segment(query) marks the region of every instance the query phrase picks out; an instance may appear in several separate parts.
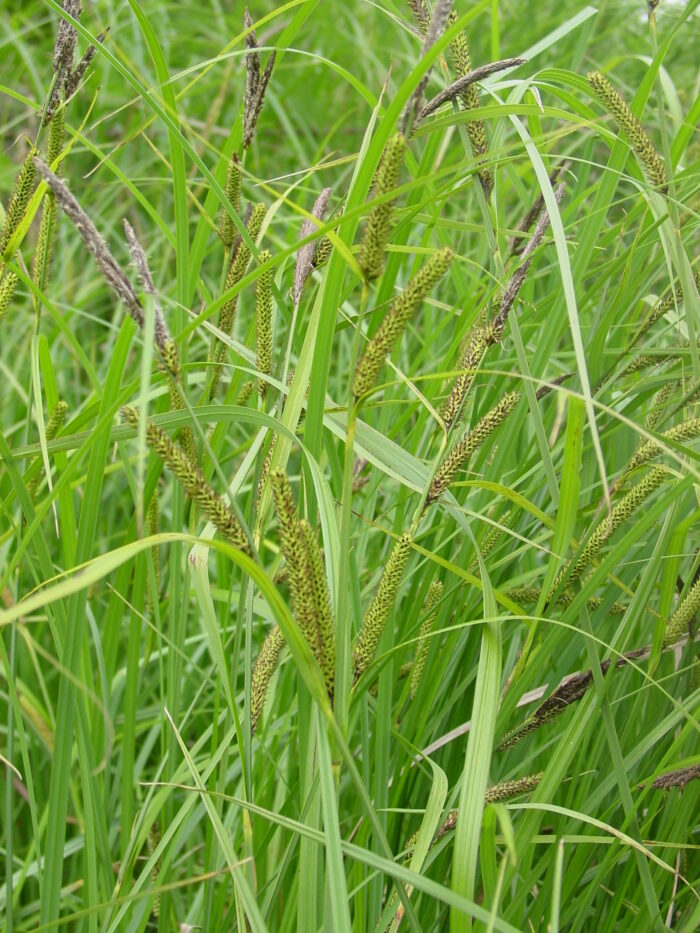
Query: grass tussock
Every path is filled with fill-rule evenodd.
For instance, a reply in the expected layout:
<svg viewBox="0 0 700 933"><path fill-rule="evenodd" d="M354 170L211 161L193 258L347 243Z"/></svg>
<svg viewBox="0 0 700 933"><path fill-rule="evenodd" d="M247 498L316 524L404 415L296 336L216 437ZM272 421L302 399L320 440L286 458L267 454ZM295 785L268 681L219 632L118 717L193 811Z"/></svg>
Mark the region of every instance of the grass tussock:
<svg viewBox="0 0 700 933"><path fill-rule="evenodd" d="M700 416L700 184L694 4L624 2L611 13L565 0L550 8L450 2L279 4L83 4L78 0L27 0L3 22L2 153L0 164L0 365L3 381L0 456L0 911L4 930L444 930L696 929L700 921L697 857L700 567L698 504Z"/></svg>

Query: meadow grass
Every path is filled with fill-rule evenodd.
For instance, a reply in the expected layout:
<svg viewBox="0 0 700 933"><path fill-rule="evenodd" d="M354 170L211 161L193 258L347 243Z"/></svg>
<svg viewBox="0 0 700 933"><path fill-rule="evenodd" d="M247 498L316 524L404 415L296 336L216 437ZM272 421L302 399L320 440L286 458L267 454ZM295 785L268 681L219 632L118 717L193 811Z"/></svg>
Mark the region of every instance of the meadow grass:
<svg viewBox="0 0 700 933"><path fill-rule="evenodd" d="M0 452L0 918L3 930L500 930L694 930L700 927L699 582L700 190L699 2L552 3L295 0L279 4L138 0L30 0L5 4L0 22L0 374L2 381Z"/></svg>

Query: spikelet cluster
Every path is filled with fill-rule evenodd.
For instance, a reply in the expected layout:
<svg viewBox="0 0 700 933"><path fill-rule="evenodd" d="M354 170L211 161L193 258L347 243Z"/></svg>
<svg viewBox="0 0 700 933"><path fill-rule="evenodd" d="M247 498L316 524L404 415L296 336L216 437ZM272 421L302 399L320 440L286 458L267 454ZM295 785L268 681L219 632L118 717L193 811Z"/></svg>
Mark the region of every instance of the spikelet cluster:
<svg viewBox="0 0 700 933"><path fill-rule="evenodd" d="M283 634L278 625L274 625L264 640L252 671L251 684L251 732L255 732L258 720L263 710L269 684L276 669L285 643Z"/></svg>
<svg viewBox="0 0 700 933"><path fill-rule="evenodd" d="M54 194L50 189L43 199L40 228L34 255L32 275L33 282L39 290L45 291L48 284L54 244L56 227L56 199ZM48 136L46 156L48 164L52 165L57 159L63 146L65 113L65 108L61 107L56 113L50 123Z"/></svg>
<svg viewBox="0 0 700 933"><path fill-rule="evenodd" d="M359 253L359 264L367 280L371 281L381 275L384 264L384 255L390 232L390 226L394 200L384 200L372 207L368 217ZM388 142L382 157L374 182L373 195L376 199L382 198L394 191L397 186L406 151L406 140L402 133L396 133Z"/></svg>
<svg viewBox="0 0 700 933"><path fill-rule="evenodd" d="M362 355L356 366L353 385L354 397L360 398L372 389L383 366L386 356L390 353L401 336L408 322L419 304L447 271L453 258L452 251L447 247L435 252L409 282L406 287L393 301L377 330L366 346Z"/></svg>
<svg viewBox="0 0 700 933"><path fill-rule="evenodd" d="M540 588L524 586L508 590L507 596L515 602L523 604L536 603L540 595ZM556 600L557 604L567 607L572 603L575 597L574 589L567 588L560 593ZM619 602L614 602L608 611L612 616L621 616L626 612L627 606ZM598 597L591 597L586 602L588 611L594 611L602 605L602 599Z"/></svg>
<svg viewBox="0 0 700 933"><path fill-rule="evenodd" d="M516 234L513 239L511 244L510 255L515 256L522 253L525 243L524 236L540 216L544 207L544 197L540 189L532 205L518 225L516 229ZM570 162L566 161L554 169L554 171L548 176L551 186L555 186L570 166Z"/></svg>
<svg viewBox="0 0 700 933"><path fill-rule="evenodd" d="M451 389L440 410L440 415L447 431L451 427L462 410L474 379L488 349L502 337L502 330L498 329L491 325L485 327L477 325L472 332L468 339L458 362L457 368L459 372L454 381Z"/></svg>
<svg viewBox="0 0 700 933"><path fill-rule="evenodd" d="M700 610L700 578L694 584L672 614L667 623L664 639L664 645L667 646L673 643L687 632L690 625Z"/></svg>
<svg viewBox="0 0 700 933"><path fill-rule="evenodd" d="M504 781L488 787L485 793L484 805L500 802L534 791L542 780L543 772L539 772L522 778ZM441 838L456 827L459 809L453 808L435 834L432 841L431 847ZM415 848L417 837L417 832L407 840L406 848L409 853Z"/></svg>
<svg viewBox="0 0 700 933"><path fill-rule="evenodd" d="M335 649L335 634L332 609L323 559L315 533L306 519L300 519L300 527L306 550L311 577L314 601L321 641L321 650L320 663L329 696L333 695L336 656Z"/></svg>
<svg viewBox="0 0 700 933"><path fill-rule="evenodd" d="M191 460L180 447L174 444L165 432L148 418L146 425L146 440L148 445L161 459L179 480L188 496L199 505L203 512L225 539L242 551L249 553L250 549L245 533L238 519L228 504L208 483L198 465ZM136 427L139 422L139 416L135 409L126 405L121 411L127 421Z"/></svg>
<svg viewBox="0 0 700 933"><path fill-rule="evenodd" d="M677 358L679 351L654 354L641 354L634 359L620 374L620 378L627 376L646 369L661 365ZM685 349L688 344L683 344L680 349Z"/></svg>
<svg viewBox="0 0 700 933"><path fill-rule="evenodd" d="M480 419L477 423L444 458L433 479L427 499L428 504L438 499L451 483L459 469L466 464L473 454L493 433L512 412L520 400L520 392L510 392L505 395L495 406Z"/></svg>
<svg viewBox="0 0 700 933"><path fill-rule="evenodd" d="M138 280L144 291L153 299L154 319L154 337L157 347L163 351L168 345L168 355L171 355L176 346L171 340L165 319L162 307L150 270L145 252L129 222L125 218L123 225L127 242L133 263L136 269Z"/></svg>
<svg viewBox="0 0 700 933"><path fill-rule="evenodd" d="M682 288L679 284L669 295L655 303L642 322L629 343L629 347L634 346L641 338L656 322L662 318L680 302L683 298ZM695 273L694 280L697 288L700 289L700 271Z"/></svg>
<svg viewBox="0 0 700 933"><path fill-rule="evenodd" d="M325 264L329 259L333 249L333 245L329 237L326 234L320 241L317 248L314 259L314 268L319 268Z"/></svg>
<svg viewBox="0 0 700 933"><path fill-rule="evenodd" d="M288 570L288 578L295 618L304 637L319 663L329 692L332 694L335 665L335 643L330 598L322 560L315 536L307 522L300 521L288 479L283 469L276 469L269 476L279 524L280 539Z"/></svg>
<svg viewBox="0 0 700 933"><path fill-rule="evenodd" d="M408 0L408 4L419 28L424 35L427 32L430 16L424 0Z"/></svg>
<svg viewBox="0 0 700 933"><path fill-rule="evenodd" d="M159 547L155 544L151 549L152 560L155 580L155 591L153 591L150 572L147 573L147 610L151 613L159 597L161 582L161 573ZM157 485L151 497L146 513L146 531L149 536L157 535L159 530L159 496Z"/></svg>
<svg viewBox="0 0 700 933"><path fill-rule="evenodd" d="M533 792L540 783L544 772L540 772L517 779L502 781L486 789L484 801L485 805L505 801L524 794ZM436 834L436 840L455 827L459 810L455 809L450 812L448 817Z"/></svg>
<svg viewBox="0 0 700 933"><path fill-rule="evenodd" d="M4 261L12 257L5 255L10 239L17 229L23 217L34 188L36 169L34 160L37 150L31 150L27 155L18 173L13 194L7 209L5 219L0 234L0 256Z"/></svg>
<svg viewBox="0 0 700 933"><path fill-rule="evenodd" d="M94 258L102 275L142 331L145 321L143 308L131 283L111 253L94 224L64 183L43 161L35 156L34 162L39 173L56 197L58 203L74 225L81 237L86 248Z"/></svg>
<svg viewBox="0 0 700 933"><path fill-rule="evenodd" d="M246 150L253 139L258 120L262 109L267 88L275 62L276 51L272 52L262 72L260 68L260 56L255 32L252 28L253 21L246 7L244 14L244 25L247 32L245 39L245 45L248 50L246 57L246 82L244 102L243 135L243 145Z"/></svg>
<svg viewBox="0 0 700 933"><path fill-rule="evenodd" d="M225 187L225 195L237 214L240 212L240 201L242 181L242 175L240 163L237 155L235 152L228 163ZM226 208L222 208L219 234L225 246L229 248L233 245L236 234L236 228L233 220Z"/></svg>
<svg viewBox="0 0 700 933"><path fill-rule="evenodd" d="M579 578L617 529L632 516L641 505L661 484L668 475L663 467L653 467L621 500L602 521L595 530L584 547L580 555L562 569L553 586L554 591L563 577L568 574L569 583L572 583Z"/></svg>
<svg viewBox="0 0 700 933"><path fill-rule="evenodd" d="M653 431L661 419L664 413L671 396L676 393L678 386L677 382L673 380L666 381L655 397L650 411L645 421L646 430Z"/></svg>
<svg viewBox="0 0 700 933"><path fill-rule="evenodd" d="M524 261L513 274L506 288L501 297L499 311L493 322L494 326L503 331L511 309L526 277L533 259L535 250L541 243L550 224L550 218L547 211L543 211L540 215L531 237L522 251L522 257ZM554 192L555 202L559 204L566 190L566 183L561 183Z"/></svg>
<svg viewBox="0 0 700 933"><path fill-rule="evenodd" d="M304 286L310 274L319 264L317 260L318 250L321 244L315 239L301 246L297 253L292 293L295 306L299 303ZM299 232L299 240L303 240L310 236L317 228L315 221L322 221L327 210L332 191L331 187L325 187L314 203L311 213L311 218L304 219ZM324 237L322 241L328 239Z"/></svg>
<svg viewBox="0 0 700 933"><path fill-rule="evenodd" d="M427 657L429 646L429 636L437 617L437 606L442 597L443 585L441 581L434 581L430 586L423 606L424 620L421 626L415 656L411 670L410 696L413 700L416 695Z"/></svg>
<svg viewBox="0 0 700 933"><path fill-rule="evenodd" d="M235 241L231 251L231 259L225 280L225 291L230 290L245 277L251 258L251 250L241 238ZM222 372L222 363L226 350L225 345L214 337L210 352L210 359L214 364L211 381L210 398L214 397L220 381ZM223 333L230 335L233 329L238 305L238 293L227 298L219 313L218 326ZM246 228L251 240L256 244L266 213L266 206L262 203L257 203L248 212Z"/></svg>
<svg viewBox="0 0 700 933"><path fill-rule="evenodd" d="M462 29L450 44L450 50L453 62L454 71L457 78L464 78L472 69L472 58L466 34ZM488 144L484 121L478 120L466 124L466 130L474 156L478 159L486 155L488 151ZM467 110L475 110L479 108L480 104L477 86L473 83L466 87L460 96L462 106ZM493 186L493 178L490 167L482 163L479 168L479 178L485 193L488 198ZM453 11L450 15L450 26L458 19L457 14Z"/></svg>
<svg viewBox="0 0 700 933"><path fill-rule="evenodd" d="M261 272L257 280L256 291L256 323L257 367L259 372L264 376L271 375L272 343L272 321L273 299L272 291L273 273L272 268L267 268ZM267 391L268 384L266 379L258 378L258 393L263 399ZM266 250L259 252L258 261L261 266L270 261L272 255Z"/></svg>
<svg viewBox="0 0 700 933"><path fill-rule="evenodd" d="M421 51L421 58L424 58L445 30L452 5L453 0L435 0L431 5L431 14L427 23L427 27L424 31L424 39ZM403 134L410 134L414 125L420 117L423 106L425 91L429 81L431 68L428 68L424 75L413 91L404 109L400 124Z"/></svg>
<svg viewBox="0 0 700 933"><path fill-rule="evenodd" d="M390 556L382 573L378 588L363 618L360 630L353 651L353 657L355 668L355 682L371 663L384 630L390 612L395 602L399 587L411 550L412 538L409 533L403 533L395 543Z"/></svg>
<svg viewBox="0 0 700 933"><path fill-rule="evenodd" d="M13 296L18 281L15 273L9 271L4 273L0 282L0 324L7 314L11 300Z"/></svg>
<svg viewBox="0 0 700 933"><path fill-rule="evenodd" d="M525 720L507 733L499 743L496 750L501 751L514 746L523 738L555 718L572 704L579 701L585 694L593 682L593 673L591 669L571 675L564 679L551 695L544 700ZM649 655L648 647L630 650L614 661L614 668L618 669L627 665L629 661L635 661ZM610 670L611 662L608 658L600 662L600 672L604 675Z"/></svg>
<svg viewBox="0 0 700 933"><path fill-rule="evenodd" d="M591 72L587 74L588 82L598 99L614 120L620 130L624 132L635 151L649 179L654 185L662 190L666 190L667 178L664 163L644 129L623 98L605 77L597 72Z"/></svg>
<svg viewBox="0 0 700 933"><path fill-rule="evenodd" d="M486 558L494 549L502 537L512 515L512 509L507 509L502 515L499 520L499 525L491 527L485 537L480 549L483 558ZM478 559L475 554L468 571L473 572L478 566Z"/></svg>
<svg viewBox="0 0 700 933"><path fill-rule="evenodd" d="M46 440L50 441L54 439L60 431L65 421L68 406L64 400L59 400L50 415L45 425L45 432ZM39 471L33 479L27 484L27 491L33 500L41 480L41 471ZM39 462L41 458L37 458L35 462Z"/></svg>
<svg viewBox="0 0 700 933"><path fill-rule="evenodd" d="M161 839L161 833L157 822L154 822L149 830L147 840L147 845L149 856L152 856L160 843ZM161 896L159 891L154 897L151 915L157 922L160 916ZM157 887L158 877L161 867L161 860L157 859L153 867L151 874L151 880L154 888Z"/></svg>
<svg viewBox="0 0 700 933"><path fill-rule="evenodd" d="M255 382L251 380L244 382L235 403L241 407L246 404L253 394L255 387Z"/></svg>
<svg viewBox="0 0 700 933"><path fill-rule="evenodd" d="M54 80L51 93L42 115L42 123L46 126L54 117L62 99L67 99L76 91L96 52L96 46L89 45L83 56L74 68L74 61L78 35L75 26L62 17L58 21L56 37L54 48L53 65ZM81 18L82 7L81 0L63 0L63 10L77 20ZM97 38L98 43L104 42L105 34L101 33Z"/></svg>
<svg viewBox="0 0 700 933"><path fill-rule="evenodd" d="M680 443L700 436L700 418L694 418L681 423L664 432L661 436L663 440ZM658 456L662 451L661 445L652 439L642 444L635 453L628 466L628 472Z"/></svg>
<svg viewBox="0 0 700 933"><path fill-rule="evenodd" d="M251 252L246 243L241 240L232 257L228 271L225 286L226 290L232 289L245 275L251 258ZM247 231L252 241L256 244L266 213L266 206L262 203L256 203L252 209L247 224ZM238 302L238 294L227 300L221 308L218 327L228 335L232 330Z"/></svg>
<svg viewBox="0 0 700 933"><path fill-rule="evenodd" d="M694 765L683 768L676 769L658 776L652 783L652 788L668 790L674 787L678 787L683 788L691 781L700 779L700 765Z"/></svg>

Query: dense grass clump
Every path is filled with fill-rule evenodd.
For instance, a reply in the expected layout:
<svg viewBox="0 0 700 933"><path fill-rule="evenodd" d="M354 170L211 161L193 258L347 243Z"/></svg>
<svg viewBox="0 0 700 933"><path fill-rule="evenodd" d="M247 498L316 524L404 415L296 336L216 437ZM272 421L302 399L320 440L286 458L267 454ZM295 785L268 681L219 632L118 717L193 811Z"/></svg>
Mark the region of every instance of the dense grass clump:
<svg viewBox="0 0 700 933"><path fill-rule="evenodd" d="M0 213L0 365L3 379L0 448L0 916L5 930L174 930L695 930L700 924L699 796L700 394L698 1L615 4L390 1L252 4L27 0L2 18Z"/></svg>

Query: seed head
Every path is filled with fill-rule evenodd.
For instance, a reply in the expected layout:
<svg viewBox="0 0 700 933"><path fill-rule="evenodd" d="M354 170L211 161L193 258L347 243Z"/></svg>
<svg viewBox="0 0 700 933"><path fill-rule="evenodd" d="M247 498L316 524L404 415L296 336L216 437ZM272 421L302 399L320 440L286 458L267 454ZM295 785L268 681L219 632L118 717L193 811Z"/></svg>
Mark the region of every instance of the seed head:
<svg viewBox="0 0 700 933"><path fill-rule="evenodd" d="M231 289L244 277L247 271L251 256L250 250L246 243L241 240L231 262L226 279L226 290ZM258 238L267 210L263 203L257 203L252 210L247 225L247 231L253 243L257 243ZM219 327L227 334L231 334L237 308L238 294L227 300L221 310L219 322Z"/></svg>
<svg viewBox="0 0 700 933"><path fill-rule="evenodd" d="M619 129L624 132L637 155L651 183L663 191L667 188L667 177L664 163L644 129L623 98L605 77L597 72L591 72L586 76L590 86L598 99L612 117Z"/></svg>
<svg viewBox="0 0 700 933"><path fill-rule="evenodd" d="M167 346L169 354L171 351L172 341L168 330L163 311L152 277L145 252L129 222L125 218L123 224L128 246L131 254L132 260L137 272L138 279L145 293L151 296L153 300L154 314L154 338L157 345L164 355Z"/></svg>
<svg viewBox="0 0 700 933"><path fill-rule="evenodd" d="M648 330L659 320L663 317L683 299L683 291L679 284L669 295L664 298L657 301L647 315L631 340L629 346L635 345ZM695 283L697 288L700 289L700 270L695 275Z"/></svg>
<svg viewBox="0 0 700 933"><path fill-rule="evenodd" d="M401 294L395 298L374 335L368 343L357 365L354 378L353 389L355 397L359 398L371 390L384 364L385 357L390 354L418 305L449 268L453 255L449 248L444 248L435 252L411 280Z"/></svg>
<svg viewBox="0 0 700 933"><path fill-rule="evenodd" d="M148 445L163 461L179 480L189 497L195 501L225 539L244 552L250 553L250 548L244 531L238 519L224 499L207 483L206 479L196 463L192 462L182 449L173 443L164 431L149 419L146 424L146 440ZM136 427L139 422L139 416L135 409L126 405L121 411L127 421Z"/></svg>
<svg viewBox="0 0 700 933"><path fill-rule="evenodd" d="M311 576L315 609L321 640L320 664L329 696L333 696L336 657L335 646L335 634L331 604L326 575L323 560L315 534L307 520L301 519L299 524L306 551L308 563L311 572Z"/></svg>
<svg viewBox="0 0 700 933"><path fill-rule="evenodd" d="M371 281L381 275L384 264L384 254L390 233L390 224L394 200L385 200L373 206L369 214L359 254L359 264L367 280ZM388 142L376 175L373 194L376 199L382 198L394 191L398 183L406 149L406 139L401 133L396 133Z"/></svg>
<svg viewBox="0 0 700 933"><path fill-rule="evenodd" d="M243 136L243 145L246 150L253 139L258 119L263 107L265 95L274 65L276 55L276 51L272 52L262 74L260 68L260 58L255 31L251 29L253 21L246 7L244 14L244 23L247 33L245 40L246 47L249 51L246 55L246 83L244 103Z"/></svg>
<svg viewBox="0 0 700 933"><path fill-rule="evenodd" d="M664 432L661 436L664 440L672 441L678 443L700 437L700 418L695 418L681 423ZM652 440L644 443L640 446L627 467L627 472L632 470L662 453L662 448L656 441Z"/></svg>
<svg viewBox="0 0 700 933"><path fill-rule="evenodd" d="M451 42L450 47L455 75L458 79L466 76L472 69L472 62L470 49L466 34L463 29ZM475 158L487 154L488 146L484 121L474 121L466 124L466 130ZM460 95L460 100L465 110L476 110L480 106L479 95L476 83L472 83L466 87ZM493 185L493 179L490 168L484 164L480 169L479 176L482 185L488 198ZM458 15L454 11L451 13L450 26L456 21Z"/></svg>
<svg viewBox="0 0 700 933"><path fill-rule="evenodd" d="M678 383L674 380L668 380L662 387L656 395L651 409L645 420L645 428L651 432L656 427L663 415L670 399L678 390Z"/></svg>
<svg viewBox="0 0 700 933"><path fill-rule="evenodd" d="M152 613L155 604L158 600L161 586L161 572L159 552L159 546L153 545L151 551L155 581L155 591L152 586L150 571L146 577L147 588L147 610ZM159 530L159 498L157 485L150 500L146 514L146 529L149 536L157 535Z"/></svg>
<svg viewBox="0 0 700 933"><path fill-rule="evenodd" d="M443 585L441 581L434 581L430 586L423 607L424 620L421 626L414 661L412 666L410 691L411 699L415 697L425 665L429 647L429 636L438 614L437 606L442 597Z"/></svg>
<svg viewBox="0 0 700 933"><path fill-rule="evenodd" d="M302 531L293 496L286 474L282 469L275 469L269 476L278 519L281 545L288 567L288 576L295 618L304 637L319 662L322 663L322 641L314 593L314 580L304 535Z"/></svg>
<svg viewBox="0 0 700 933"><path fill-rule="evenodd" d="M672 614L667 623L664 639L664 646L670 645L687 632L691 623L695 618L700 610L700 579L698 579L691 588Z"/></svg>
<svg viewBox="0 0 700 933"><path fill-rule="evenodd" d="M466 344L459 360L457 368L460 372L456 377L449 394L442 405L440 415L448 431L458 417L463 408L474 379L489 348L501 338L502 332L491 326L476 326L472 332Z"/></svg>
<svg viewBox="0 0 700 933"><path fill-rule="evenodd" d="M12 236L18 228L23 217L32 193L33 193L36 173L35 162L36 150L31 150L27 155L18 173L15 185L15 190L8 206L4 223L0 232L0 257L5 260L12 257L4 255Z"/></svg>
<svg viewBox="0 0 700 933"><path fill-rule="evenodd" d="M254 734L260 716L264 707L265 699L270 682L279 662L280 657L285 644L284 637L278 625L274 625L264 640L252 671L251 684L251 730Z"/></svg>
<svg viewBox="0 0 700 933"><path fill-rule="evenodd" d="M68 406L64 400L59 400L50 414L45 426L45 432L46 440L50 441L54 439L60 431L64 423ZM34 498L37 490L41 481L42 474L40 470L28 484L27 488L30 498ZM34 463L41 462L41 458L37 457Z"/></svg>
<svg viewBox="0 0 700 933"><path fill-rule="evenodd" d="M353 652L356 682L371 663L384 630L390 612L395 602L399 587L411 550L412 538L409 533L403 533L395 543L388 561L383 571L377 591L364 616L361 627Z"/></svg>
<svg viewBox="0 0 700 933"><path fill-rule="evenodd" d="M534 791L542 779L543 771L523 778L500 782L488 788L485 793L484 804L486 805L507 800ZM431 843L431 847L441 838L456 827L459 812L456 808L451 810L446 818L437 831ZM410 854L415 848L417 838L417 833L410 837L406 844L406 849Z"/></svg>
<svg viewBox="0 0 700 933"><path fill-rule="evenodd" d="M459 469L468 462L473 454L496 430L515 408L520 400L520 392L510 392L505 395L495 406L480 419L477 423L444 458L434 477L427 499L427 504L437 500L440 496L451 483Z"/></svg>
<svg viewBox="0 0 700 933"><path fill-rule="evenodd" d="M532 235L522 252L522 257L524 261L512 276L501 298L499 311L492 324L500 329L504 329L510 311L529 270L535 250L541 243L550 224L550 219L547 211L543 211L540 215ZM561 183L554 192L555 200L558 205L561 200L566 189L565 183Z"/></svg>
<svg viewBox="0 0 700 933"><path fill-rule="evenodd" d="M684 788L691 781L700 779L700 765L693 765L684 768L676 769L658 776L652 783L652 788L668 790L674 787Z"/></svg>
<svg viewBox="0 0 700 933"><path fill-rule="evenodd" d="M273 269L269 268L261 272L257 280L256 293L256 329L257 351L257 369L264 376L271 375L272 335L272 322L273 300L272 291ZM267 389L267 381L263 378L258 378L258 393L264 399ZM258 261L261 266L270 261L271 255L269 251L265 250L259 252Z"/></svg>
<svg viewBox="0 0 700 933"><path fill-rule="evenodd" d="M5 271L0 284L0 324L7 314L12 297L13 297L18 279L16 274L10 271Z"/></svg>
<svg viewBox="0 0 700 933"><path fill-rule="evenodd" d="M236 213L240 213L240 201L242 181L242 175L240 163L237 155L235 152L228 163L225 187L226 196ZM224 245L229 248L233 245L236 235L236 228L234 222L227 209L222 208L219 232Z"/></svg>
<svg viewBox="0 0 700 933"><path fill-rule="evenodd" d="M316 258L319 245L318 241L314 240L301 247L297 254L293 290L293 298L295 305L298 305L305 283L317 263ZM317 221L322 221L326 213L332 189L328 187L323 189L313 206L311 214ZM302 240L313 234L317 227L313 220L305 219L300 227L299 239Z"/></svg>
<svg viewBox="0 0 700 933"><path fill-rule="evenodd" d="M58 203L77 229L87 249L93 256L101 273L131 316L142 331L145 323L143 308L137 297L133 287L113 256L93 223L63 181L55 175L41 159L35 157L34 161L40 174L54 194Z"/></svg>
<svg viewBox="0 0 700 933"><path fill-rule="evenodd" d="M560 572L553 586L552 591L556 589L561 580L568 574L568 582L572 583L579 578L617 529L632 516L647 498L658 488L668 475L664 467L655 467L635 485L600 523L578 557L569 562Z"/></svg>

